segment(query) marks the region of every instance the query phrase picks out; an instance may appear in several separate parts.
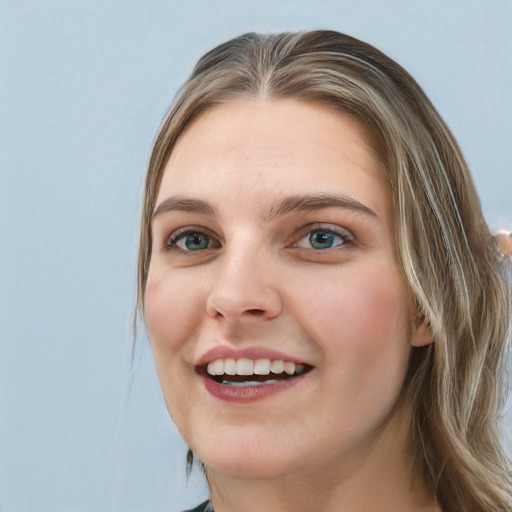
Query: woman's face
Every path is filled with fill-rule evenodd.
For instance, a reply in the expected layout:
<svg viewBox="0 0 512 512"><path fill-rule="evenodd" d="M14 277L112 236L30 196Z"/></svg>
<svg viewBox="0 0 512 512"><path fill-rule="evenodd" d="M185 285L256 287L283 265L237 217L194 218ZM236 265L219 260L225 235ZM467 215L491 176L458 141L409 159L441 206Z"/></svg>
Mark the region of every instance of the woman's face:
<svg viewBox="0 0 512 512"><path fill-rule="evenodd" d="M241 476L270 477L318 464L339 462L361 453L393 412L404 380L411 345L424 345L429 339L424 327L413 319L406 288L394 257L393 235L386 189L379 171L379 164L360 125L350 117L315 104L291 100L256 102L239 100L216 107L197 118L180 137L165 170L152 222L153 246L145 298L146 319L158 373L169 412L188 445L210 469Z"/></svg>

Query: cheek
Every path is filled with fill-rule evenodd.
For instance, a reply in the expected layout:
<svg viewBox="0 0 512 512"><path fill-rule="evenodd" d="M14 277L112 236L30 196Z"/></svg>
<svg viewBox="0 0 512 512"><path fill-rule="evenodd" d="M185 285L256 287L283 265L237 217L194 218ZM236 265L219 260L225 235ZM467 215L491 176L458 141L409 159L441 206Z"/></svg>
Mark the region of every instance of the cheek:
<svg viewBox="0 0 512 512"><path fill-rule="evenodd" d="M148 279L145 296L145 319L158 375L167 403L171 400L169 394L177 387L177 383L184 383L187 377L184 373L182 359L190 359L185 352L190 345L186 345L187 341L195 337L201 323L201 313L204 309L200 299L200 294L189 286L189 282L175 275L170 280L170 276L161 275Z"/></svg>
<svg viewBox="0 0 512 512"><path fill-rule="evenodd" d="M399 276L387 268L385 272L370 268L345 272L326 281L328 285L316 290L304 303L308 305L310 312L310 320L306 328L314 339L322 340L320 344L325 350L324 358L338 358L343 366L350 360L355 373L366 373L377 367L385 372L392 372L405 366L409 350L406 314L408 310L406 293Z"/></svg>
<svg viewBox="0 0 512 512"><path fill-rule="evenodd" d="M145 318L152 346L163 344L178 349L185 335L198 326L200 316L204 308L201 299L201 292L191 286L189 280L175 274L171 277L164 274L148 278L145 296Z"/></svg>
<svg viewBox="0 0 512 512"><path fill-rule="evenodd" d="M185 352L187 348L186 342L196 335L200 321L199 317L203 310L197 295L184 280L176 276L170 279L164 275L157 278L148 278L145 296L145 318L156 368L168 411L174 422L179 426L184 424L184 416L190 407L187 400L191 376L187 366L183 366L183 359L190 359Z"/></svg>

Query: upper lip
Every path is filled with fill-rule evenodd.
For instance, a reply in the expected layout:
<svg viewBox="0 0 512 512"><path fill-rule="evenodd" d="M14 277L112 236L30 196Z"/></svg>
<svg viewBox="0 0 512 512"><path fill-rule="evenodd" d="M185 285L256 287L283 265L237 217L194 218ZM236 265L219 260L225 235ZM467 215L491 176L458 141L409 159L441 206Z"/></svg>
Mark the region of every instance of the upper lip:
<svg viewBox="0 0 512 512"><path fill-rule="evenodd" d="M253 347L239 348L223 345L214 347L203 354L195 364L195 366L201 366L206 365L213 361L218 359L229 358L237 359L245 358L254 360L259 359L281 360L286 361L293 362L296 364L309 364L301 359L270 348L262 347Z"/></svg>

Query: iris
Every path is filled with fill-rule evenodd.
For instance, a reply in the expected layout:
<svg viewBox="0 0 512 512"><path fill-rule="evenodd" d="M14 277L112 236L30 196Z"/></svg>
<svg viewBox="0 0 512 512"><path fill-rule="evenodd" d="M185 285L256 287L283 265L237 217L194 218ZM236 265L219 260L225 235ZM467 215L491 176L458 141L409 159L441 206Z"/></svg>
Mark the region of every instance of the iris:
<svg viewBox="0 0 512 512"><path fill-rule="evenodd" d="M194 251L198 250L207 249L210 244L210 238L204 234L200 233L191 233L186 235L183 239L183 243L186 249L190 251Z"/></svg>
<svg viewBox="0 0 512 512"><path fill-rule="evenodd" d="M309 238L309 242L312 248L317 249L327 249L331 248L335 245L341 245L344 241L342 237L332 232L323 230L321 231L314 231L310 233Z"/></svg>

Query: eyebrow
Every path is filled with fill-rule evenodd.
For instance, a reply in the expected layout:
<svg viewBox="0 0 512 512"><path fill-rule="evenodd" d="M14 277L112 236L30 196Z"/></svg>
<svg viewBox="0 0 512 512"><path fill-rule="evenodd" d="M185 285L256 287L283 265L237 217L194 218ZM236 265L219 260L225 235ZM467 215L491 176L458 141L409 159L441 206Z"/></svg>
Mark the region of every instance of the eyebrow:
<svg viewBox="0 0 512 512"><path fill-rule="evenodd" d="M159 204L155 209L152 215L152 220L158 215L165 212L174 211L180 211L198 213L210 216L215 216L217 211L208 203L201 200L179 197L170 197Z"/></svg>
<svg viewBox="0 0 512 512"><path fill-rule="evenodd" d="M363 215L378 219L378 215L372 209L360 202L352 198L343 195L319 194L308 194L304 195L296 195L288 197L272 205L267 216L268 221L290 213L297 212L313 211L332 207L350 210ZM206 201L195 199L180 197L170 197L161 202L155 209L152 215L152 220L158 215L165 212L174 211L180 211L197 213L207 215L212 217L216 216L216 209Z"/></svg>
<svg viewBox="0 0 512 512"><path fill-rule="evenodd" d="M272 219L289 213L303 211L312 211L332 207L350 210L371 217L378 219L378 215L371 208L352 198L342 195L320 194L307 194L305 195L298 195L289 197L272 206L269 213L268 218Z"/></svg>

